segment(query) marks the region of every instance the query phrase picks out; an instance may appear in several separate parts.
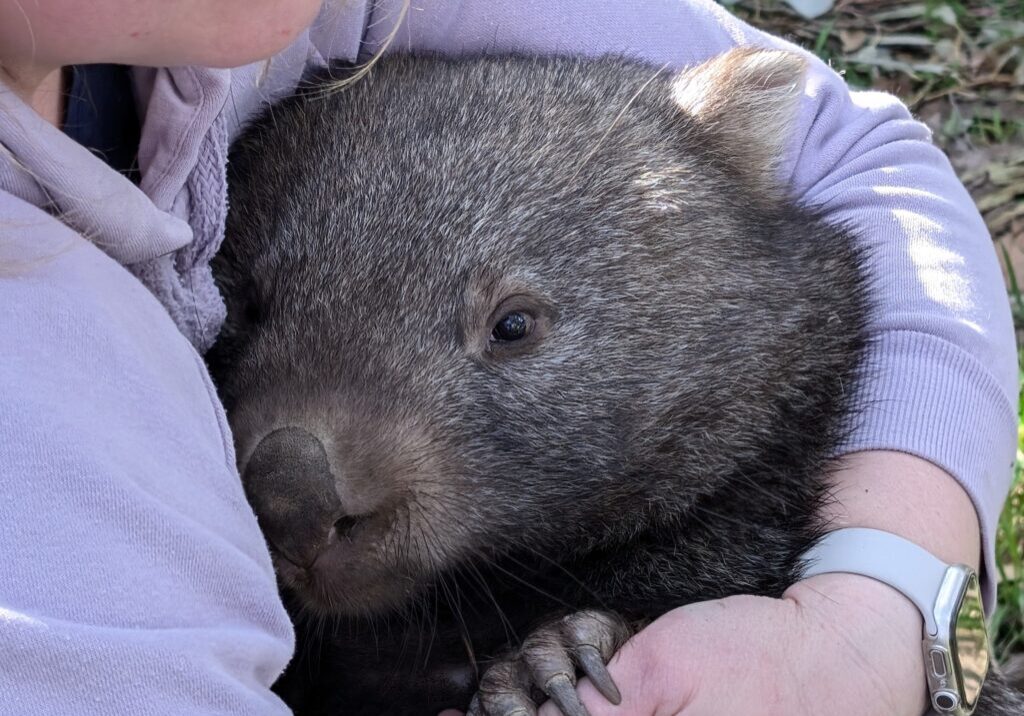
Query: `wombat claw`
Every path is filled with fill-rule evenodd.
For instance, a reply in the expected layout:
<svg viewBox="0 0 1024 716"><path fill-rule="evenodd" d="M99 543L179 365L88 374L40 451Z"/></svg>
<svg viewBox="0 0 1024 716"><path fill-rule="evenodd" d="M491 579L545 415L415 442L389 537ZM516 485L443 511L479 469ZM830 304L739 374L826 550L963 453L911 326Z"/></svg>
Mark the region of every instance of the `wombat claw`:
<svg viewBox="0 0 1024 716"><path fill-rule="evenodd" d="M606 667L607 663L632 632L625 622L614 614L593 610L574 613L547 623L530 634L516 653L492 665L482 677L479 688L470 705L467 716L537 716L537 705L533 697L542 692L556 704L565 716L590 716L576 693L577 671L582 672L608 701L616 705L621 702L621 695Z"/></svg>

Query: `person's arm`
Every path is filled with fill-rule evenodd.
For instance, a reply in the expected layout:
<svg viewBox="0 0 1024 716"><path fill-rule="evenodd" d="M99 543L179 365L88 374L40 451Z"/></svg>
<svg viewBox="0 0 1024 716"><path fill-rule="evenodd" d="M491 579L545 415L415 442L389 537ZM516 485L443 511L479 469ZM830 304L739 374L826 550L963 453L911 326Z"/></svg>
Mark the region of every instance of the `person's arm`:
<svg viewBox="0 0 1024 716"><path fill-rule="evenodd" d="M841 458L841 468L833 479L835 500L829 506L827 512L833 527L870 527L900 534L927 549L945 562L967 564L978 570L980 553L980 533L976 511L964 489L951 475L929 462L908 454L888 451L872 451L849 454Z"/></svg>

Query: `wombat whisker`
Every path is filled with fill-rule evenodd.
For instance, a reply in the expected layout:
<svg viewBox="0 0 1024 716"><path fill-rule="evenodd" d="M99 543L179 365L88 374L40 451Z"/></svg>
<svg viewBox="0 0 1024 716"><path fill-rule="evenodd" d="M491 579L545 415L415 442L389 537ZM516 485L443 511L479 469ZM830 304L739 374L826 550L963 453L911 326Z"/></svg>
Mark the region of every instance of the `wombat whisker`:
<svg viewBox="0 0 1024 716"><path fill-rule="evenodd" d="M423 527L431 529L437 549L437 556L443 556L450 553L451 549L443 549L443 545L449 545L466 536L463 522L466 514L471 514L471 503L468 499L457 496L445 495L441 497L431 494L419 493L409 502L408 509L409 513L415 505L427 518L440 518L444 520L448 531L454 539L441 540L439 535L434 531L432 519L423 521Z"/></svg>
<svg viewBox="0 0 1024 716"><path fill-rule="evenodd" d="M292 619L296 626L309 626L314 629L316 616L310 608L305 603L299 603L297 607L297 611L292 615Z"/></svg>
<svg viewBox="0 0 1024 716"><path fill-rule="evenodd" d="M417 520L417 529L413 529L411 516L414 506L422 514L429 518L434 516L431 510L426 508L420 501L423 496L419 495L408 503L406 510L407 520L407 531L409 540L417 547L420 554L427 558L430 563L441 563L447 552L435 533L430 519L422 520Z"/></svg>
<svg viewBox="0 0 1024 716"><path fill-rule="evenodd" d="M529 582L512 572L504 568L495 561L492 560L487 563L489 567L511 578L517 582L550 600L570 610L574 609L573 605L541 588Z"/></svg>
<svg viewBox="0 0 1024 716"><path fill-rule="evenodd" d="M416 652L413 658L414 663L421 661L420 656L424 649L424 636L427 635L426 642L426 652L422 659L424 666L428 663L433 644L436 638L436 633L438 617L437 612L439 600L439 594L443 577L431 584L429 592L421 598L422 610L422 619L420 629L416 630L419 637L417 641ZM425 628L423 624L429 624L429 631Z"/></svg>
<svg viewBox="0 0 1024 716"><path fill-rule="evenodd" d="M447 589L445 583L445 577L442 575L440 580L434 586L431 602L434 609L429 613L430 619L430 633L426 648L426 653L423 660L424 669L429 663L429 658L437 636L438 612L441 595L444 595L445 601L448 601Z"/></svg>
<svg viewBox="0 0 1024 716"><path fill-rule="evenodd" d="M606 604L599 594L592 589L563 565L529 544L524 544L523 547L534 555L547 562L557 569L579 586L600 605L602 609L608 609Z"/></svg>
<svg viewBox="0 0 1024 716"><path fill-rule="evenodd" d="M506 638L509 643L517 643L519 639L514 627L497 600L486 580L480 572L475 563L471 561L466 561L464 565L470 573L476 583L478 583L482 591L486 596L494 607L506 633Z"/></svg>
<svg viewBox="0 0 1024 716"><path fill-rule="evenodd" d="M458 591L457 584L453 583L450 588L446 577L442 574L438 582L447 605L456 619L456 625L462 635L466 632L466 628L461 609L461 605L458 596ZM431 634L431 647L436 636L436 601L435 604L435 620L434 629ZM423 664L427 669L429 659L430 649L428 646L428 651Z"/></svg>
<svg viewBox="0 0 1024 716"><path fill-rule="evenodd" d="M424 617L424 598L421 596L411 600L407 606L407 617L411 626L415 623L415 629L411 634L409 629L403 632L399 650L393 661L394 661L393 668L397 669L408 649L411 636L415 634L420 641L422 641ZM374 638L375 648L379 648L380 642L375 627L371 627L374 631Z"/></svg>
<svg viewBox="0 0 1024 716"><path fill-rule="evenodd" d="M402 639L397 653L390 662L390 668L381 687L387 689L400 682L405 663L404 659L410 648L410 629L404 629L402 635ZM422 626L422 614L425 608L424 599L419 598L414 600L407 605L410 613L406 615L407 620L412 617L411 611L415 609L418 615L416 624L418 628L414 632L417 637L417 645L416 652L413 658L413 662L417 661L422 645L422 640L424 632ZM373 635L375 651L380 648L381 640L374 620L368 620ZM387 636L390 637L391 630L390 619L385 619L384 624L387 628ZM413 623L409 622L410 628Z"/></svg>
<svg viewBox="0 0 1024 716"><path fill-rule="evenodd" d="M303 659L308 662L313 670L319 667L321 656L320 651L314 648L324 637L325 631L324 626L327 620L326 616L319 612L319 610L315 611L300 603L299 611L295 618L296 626L308 625L317 637L316 641L311 641L303 644Z"/></svg>

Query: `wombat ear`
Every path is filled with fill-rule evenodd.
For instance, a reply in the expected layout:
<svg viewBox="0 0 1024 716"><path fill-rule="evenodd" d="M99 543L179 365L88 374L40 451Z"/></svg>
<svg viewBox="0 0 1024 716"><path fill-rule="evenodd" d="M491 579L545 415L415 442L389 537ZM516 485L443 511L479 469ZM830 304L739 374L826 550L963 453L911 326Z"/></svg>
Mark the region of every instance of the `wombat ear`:
<svg viewBox="0 0 1024 716"><path fill-rule="evenodd" d="M680 108L710 130L717 152L738 171L748 176L760 192L775 196L784 194L776 172L784 154L805 82L806 61L794 52L749 48L737 48L680 74L674 82L674 98Z"/></svg>

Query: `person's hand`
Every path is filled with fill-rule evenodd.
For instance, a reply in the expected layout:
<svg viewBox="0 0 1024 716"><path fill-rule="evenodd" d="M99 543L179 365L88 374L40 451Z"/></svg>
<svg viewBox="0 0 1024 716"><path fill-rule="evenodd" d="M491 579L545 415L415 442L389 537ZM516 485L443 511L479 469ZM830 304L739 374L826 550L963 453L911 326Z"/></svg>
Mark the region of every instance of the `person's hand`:
<svg viewBox="0 0 1024 716"><path fill-rule="evenodd" d="M912 603L890 587L860 576L826 573L791 586L782 599L740 596L689 605L669 612L636 635L616 655L608 667L622 695L622 704L613 707L584 679L579 686L580 697L592 716L822 716L920 716L928 705L921 647L922 617ZM540 709L540 716L559 716L558 708L550 701Z"/></svg>
<svg viewBox="0 0 1024 716"><path fill-rule="evenodd" d="M914 604L889 586L862 576L825 573L792 586L781 599L745 596L689 605L667 613L629 641L608 665L624 701L615 708L584 679L578 690L592 716L772 716L822 716L922 716L928 703L921 645L923 622ZM921 546L947 563L965 563L977 569L981 548L977 514L968 495L952 476L927 460L895 451L867 451L845 455L832 479L832 495L823 518L831 528L868 527L893 532ZM558 709L549 703L540 708L540 716L558 716Z"/></svg>

